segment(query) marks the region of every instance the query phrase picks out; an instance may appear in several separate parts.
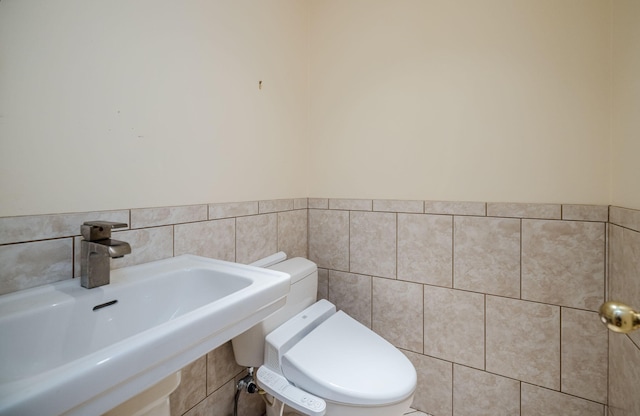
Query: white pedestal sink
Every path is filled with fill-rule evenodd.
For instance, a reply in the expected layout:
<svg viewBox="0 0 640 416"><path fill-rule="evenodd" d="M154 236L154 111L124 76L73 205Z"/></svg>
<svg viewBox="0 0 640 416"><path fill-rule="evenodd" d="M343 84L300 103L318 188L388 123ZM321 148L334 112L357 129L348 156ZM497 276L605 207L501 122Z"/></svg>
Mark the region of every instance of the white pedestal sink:
<svg viewBox="0 0 640 416"><path fill-rule="evenodd" d="M243 332L282 306L289 290L289 275L280 272L188 255L111 271L111 284L92 289L80 288L79 278L0 296L0 415L73 415L102 414L153 386L204 354Z"/></svg>
<svg viewBox="0 0 640 416"><path fill-rule="evenodd" d="M101 416L170 416L170 404L169 395L179 386L181 379L181 372L178 371L149 388L105 413Z"/></svg>

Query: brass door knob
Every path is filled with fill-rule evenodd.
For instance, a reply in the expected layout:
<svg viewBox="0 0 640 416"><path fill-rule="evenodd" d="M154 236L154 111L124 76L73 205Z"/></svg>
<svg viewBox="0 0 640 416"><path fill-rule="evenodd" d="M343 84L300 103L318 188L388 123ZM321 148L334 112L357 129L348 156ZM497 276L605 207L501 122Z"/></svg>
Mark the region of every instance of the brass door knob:
<svg viewBox="0 0 640 416"><path fill-rule="evenodd" d="M621 303L608 301L600 307L599 315L602 322L611 330L615 332L627 333L640 328L640 313Z"/></svg>

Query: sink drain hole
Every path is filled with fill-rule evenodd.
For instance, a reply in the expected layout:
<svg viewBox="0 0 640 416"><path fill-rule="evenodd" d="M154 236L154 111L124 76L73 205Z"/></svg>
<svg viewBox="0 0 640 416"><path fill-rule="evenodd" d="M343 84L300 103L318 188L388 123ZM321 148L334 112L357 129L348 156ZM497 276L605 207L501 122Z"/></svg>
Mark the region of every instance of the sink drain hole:
<svg viewBox="0 0 640 416"><path fill-rule="evenodd" d="M117 303L119 301L115 300L111 300L113 301L106 302L102 304L97 305L93 307L93 311L95 311L112 305Z"/></svg>

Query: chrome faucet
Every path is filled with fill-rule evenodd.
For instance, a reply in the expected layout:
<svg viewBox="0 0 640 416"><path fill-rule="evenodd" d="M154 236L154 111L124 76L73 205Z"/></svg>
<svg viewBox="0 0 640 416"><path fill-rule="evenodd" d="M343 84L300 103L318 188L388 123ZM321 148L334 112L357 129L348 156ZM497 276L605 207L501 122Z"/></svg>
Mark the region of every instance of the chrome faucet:
<svg viewBox="0 0 640 416"><path fill-rule="evenodd" d="M111 239L111 230L117 228L125 228L129 225L122 223L103 221L91 221L84 223L81 227L81 233L84 238L81 242L81 286L87 288L93 288L108 284L110 281L110 258L119 258L131 253L131 246L126 242Z"/></svg>

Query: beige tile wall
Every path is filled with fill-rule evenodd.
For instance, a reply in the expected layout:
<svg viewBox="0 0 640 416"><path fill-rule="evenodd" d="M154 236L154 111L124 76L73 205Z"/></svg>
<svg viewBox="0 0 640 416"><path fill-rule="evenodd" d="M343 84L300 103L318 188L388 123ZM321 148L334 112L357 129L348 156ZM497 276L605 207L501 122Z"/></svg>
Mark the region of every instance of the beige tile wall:
<svg viewBox="0 0 640 416"><path fill-rule="evenodd" d="M90 220L103 220L124 222L130 225L128 229L112 233L114 238L129 242L133 252L121 259L112 259L111 268L124 267L188 253L230 261L248 263L281 250L286 252L290 257L299 256L307 257L307 198L280 200L123 210L118 211L0 218L0 294L7 293L79 276L80 224ZM227 343L193 362L182 370L182 383L171 396L171 415L232 415L236 382L245 370L235 363L230 343ZM239 415L261 415L265 408L260 396L244 393L240 402Z"/></svg>
<svg viewBox="0 0 640 416"><path fill-rule="evenodd" d="M488 204L477 202L297 199L41 216L0 218L0 294L78 276L79 225L86 220L98 219L129 222L130 229L117 232L117 238L133 243L133 254L113 262L111 267L122 267L189 252L228 260L249 262L276 250L311 258L319 264L319 296L327 298L402 349L417 368L419 386L413 407L434 415L602 415L608 400L610 416L640 415L640 402L636 387L640 382L640 335L611 334L599 324L595 311L605 297L605 268L608 272L609 297L640 308L640 211L611 207L609 225L607 207L545 204ZM228 343L184 367L182 384L172 396L172 415L231 415L236 382L243 371L235 363ZM243 393L240 415L257 416L264 410L260 399ZM608 252L604 248L609 228Z"/></svg>
<svg viewBox="0 0 640 416"><path fill-rule="evenodd" d="M605 262L608 207L552 204L508 204L469 202L350 200L311 198L309 205L309 255L329 278L320 280L320 293L403 350L418 369L419 383L413 407L435 416L557 414L603 415L607 401L607 345L609 335L594 312L605 299Z"/></svg>
<svg viewBox="0 0 640 416"><path fill-rule="evenodd" d="M610 212L608 299L625 303L637 310L640 309L640 211L611 207ZM614 333L609 334L609 380L608 389L610 414L616 416L631 416L640 415L640 331L636 331L627 335Z"/></svg>

